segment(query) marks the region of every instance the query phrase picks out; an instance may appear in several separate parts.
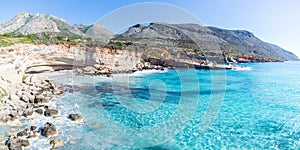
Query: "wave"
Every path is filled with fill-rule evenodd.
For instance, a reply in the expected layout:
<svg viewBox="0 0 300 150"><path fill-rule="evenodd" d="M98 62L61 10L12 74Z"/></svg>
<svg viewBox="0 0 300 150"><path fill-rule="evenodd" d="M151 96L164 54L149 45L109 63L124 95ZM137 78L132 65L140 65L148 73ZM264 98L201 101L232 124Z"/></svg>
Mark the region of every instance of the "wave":
<svg viewBox="0 0 300 150"><path fill-rule="evenodd" d="M151 69L147 70L137 71L129 75L132 76L142 76L158 73L165 73L169 70L166 68L163 69L165 70L161 70Z"/></svg>
<svg viewBox="0 0 300 150"><path fill-rule="evenodd" d="M241 71L250 71L253 69L251 67L243 66L236 66L232 68L232 70Z"/></svg>

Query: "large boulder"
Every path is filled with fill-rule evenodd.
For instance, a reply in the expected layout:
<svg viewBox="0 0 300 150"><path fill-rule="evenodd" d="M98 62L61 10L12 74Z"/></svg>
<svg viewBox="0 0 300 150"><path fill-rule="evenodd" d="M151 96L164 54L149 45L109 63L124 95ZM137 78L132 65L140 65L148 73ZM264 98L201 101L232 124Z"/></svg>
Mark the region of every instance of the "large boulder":
<svg viewBox="0 0 300 150"><path fill-rule="evenodd" d="M17 133L17 137L24 137L29 135L30 133L28 132L30 132L28 128L26 128L22 131Z"/></svg>
<svg viewBox="0 0 300 150"><path fill-rule="evenodd" d="M45 116L54 117L59 117L59 111L54 109L46 109L44 113Z"/></svg>
<svg viewBox="0 0 300 150"><path fill-rule="evenodd" d="M45 104L49 103L49 98L45 96L41 95L37 95L34 100L34 103L37 104Z"/></svg>
<svg viewBox="0 0 300 150"><path fill-rule="evenodd" d="M54 124L47 122L44 126L44 127L41 132L41 134L47 137L52 138L57 136L58 135L58 131L56 126Z"/></svg>
<svg viewBox="0 0 300 150"><path fill-rule="evenodd" d="M63 142L64 141L60 140L54 139L56 140L51 140L49 144L51 145L52 149L59 148L57 147L62 147L63 146Z"/></svg>
<svg viewBox="0 0 300 150"><path fill-rule="evenodd" d="M11 137L7 140L6 144L9 150L22 150L22 147L25 147L30 145L29 141L27 140L22 139L15 137Z"/></svg>
<svg viewBox="0 0 300 150"><path fill-rule="evenodd" d="M83 117L78 114L70 114L69 116L69 120L70 118L73 122L74 121L82 123L84 122Z"/></svg>

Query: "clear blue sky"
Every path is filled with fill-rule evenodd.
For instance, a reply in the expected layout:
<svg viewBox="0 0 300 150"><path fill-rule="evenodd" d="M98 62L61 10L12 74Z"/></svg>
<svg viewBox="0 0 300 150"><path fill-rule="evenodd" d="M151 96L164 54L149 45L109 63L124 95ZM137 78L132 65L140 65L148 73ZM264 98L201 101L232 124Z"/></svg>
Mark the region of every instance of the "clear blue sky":
<svg viewBox="0 0 300 150"><path fill-rule="evenodd" d="M250 31L263 40L267 42L273 43L295 53L300 56L300 0L217 0L155 0L151 1L135 0L114 0L110 1L90 0L81 1L77 0L28 0L26 1L8 0L1 2L0 11L0 22L5 22L9 20L18 13L24 11L32 13L52 14L62 18L69 22L71 24L78 23L91 24L95 23L98 19L114 10L127 5L144 2L160 2L175 5L188 11L199 19L203 25L219 27L229 29L245 29Z"/></svg>

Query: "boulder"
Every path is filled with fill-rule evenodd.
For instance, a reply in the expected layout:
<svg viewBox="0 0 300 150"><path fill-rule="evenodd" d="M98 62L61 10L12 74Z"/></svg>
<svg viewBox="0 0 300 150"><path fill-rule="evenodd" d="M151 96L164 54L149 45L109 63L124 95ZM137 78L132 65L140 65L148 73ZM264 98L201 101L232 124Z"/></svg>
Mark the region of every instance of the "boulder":
<svg viewBox="0 0 300 150"><path fill-rule="evenodd" d="M9 150L8 147L4 146L0 146L0 150Z"/></svg>
<svg viewBox="0 0 300 150"><path fill-rule="evenodd" d="M151 69L151 63L149 62L145 62L144 64L144 68L147 69Z"/></svg>
<svg viewBox="0 0 300 150"><path fill-rule="evenodd" d="M51 140L49 144L51 145L52 149L59 148L57 147L62 147L63 146L63 142L64 141L60 140L54 139L56 140Z"/></svg>
<svg viewBox="0 0 300 150"><path fill-rule="evenodd" d="M80 123L84 122L83 119L83 117L78 114L70 114L69 117L72 121L80 122Z"/></svg>
<svg viewBox="0 0 300 150"><path fill-rule="evenodd" d="M29 141L27 140L25 140L21 139L20 142L22 146L26 147L30 145Z"/></svg>
<svg viewBox="0 0 300 150"><path fill-rule="evenodd" d="M83 68L84 73L93 74L95 73L96 69L95 68L91 66L86 66L88 67Z"/></svg>
<svg viewBox="0 0 300 150"><path fill-rule="evenodd" d="M144 64L142 63L138 63L137 65L136 63L136 67L138 70L142 70L144 68Z"/></svg>
<svg viewBox="0 0 300 150"><path fill-rule="evenodd" d="M55 89L53 90L53 94L58 95L59 95L63 94L63 90Z"/></svg>
<svg viewBox="0 0 300 150"><path fill-rule="evenodd" d="M35 126L31 126L30 129L32 131L34 131L38 128Z"/></svg>
<svg viewBox="0 0 300 150"><path fill-rule="evenodd" d="M35 112L36 113L40 115L44 114L43 113L43 109L36 109Z"/></svg>
<svg viewBox="0 0 300 150"><path fill-rule="evenodd" d="M34 103L35 97L36 96L29 94L31 93L25 93L25 95L28 99L28 100L30 103Z"/></svg>
<svg viewBox="0 0 300 150"><path fill-rule="evenodd" d="M41 130L41 134L49 138L52 138L58 135L58 131L55 125L51 123L47 122L44 126L45 127Z"/></svg>
<svg viewBox="0 0 300 150"><path fill-rule="evenodd" d="M99 64L94 64L94 68L98 70L102 69L101 68L101 65Z"/></svg>
<svg viewBox="0 0 300 150"><path fill-rule="evenodd" d="M29 134L29 129L27 128L22 131L17 133L17 137L22 137L30 135Z"/></svg>
<svg viewBox="0 0 300 150"><path fill-rule="evenodd" d="M37 104L44 104L49 103L49 99L46 97L42 95L37 95L35 98L34 103Z"/></svg>
<svg viewBox="0 0 300 150"><path fill-rule="evenodd" d="M30 145L29 141L27 140L20 139L16 137L11 137L7 140L6 144L9 150L22 150L23 145L25 147Z"/></svg>
<svg viewBox="0 0 300 150"><path fill-rule="evenodd" d="M54 109L46 109L44 113L45 116L55 117L59 117L59 111Z"/></svg>
<svg viewBox="0 0 300 150"><path fill-rule="evenodd" d="M23 116L27 117L32 115L33 114L33 110L29 109L26 109L25 111L24 109Z"/></svg>

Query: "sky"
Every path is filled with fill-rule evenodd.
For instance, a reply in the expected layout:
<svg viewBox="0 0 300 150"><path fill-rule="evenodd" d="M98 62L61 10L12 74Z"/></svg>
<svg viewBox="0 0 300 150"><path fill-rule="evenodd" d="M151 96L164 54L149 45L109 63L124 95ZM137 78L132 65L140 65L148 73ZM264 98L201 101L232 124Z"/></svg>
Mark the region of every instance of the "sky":
<svg viewBox="0 0 300 150"><path fill-rule="evenodd" d="M23 1L19 0L10 0L8 1L2 1L0 7L0 23L8 21L18 13L23 12L46 14L51 14L62 18L71 24L79 23L88 24L93 24L103 17L118 9L138 3L149 2L158 2L172 5L188 12L196 18L202 25L209 26L213 26L228 29L240 29L247 30L254 33L258 37L264 41L275 44L285 49L294 53L300 57L300 0L154 0L150 1L138 0L115 0L111 1L97 0L32 0ZM164 14L164 9L158 9L154 8L153 12L158 14ZM180 17L177 13L173 18ZM129 19L125 16L119 19ZM142 12L137 12L138 15L143 12L143 10L139 10Z"/></svg>

